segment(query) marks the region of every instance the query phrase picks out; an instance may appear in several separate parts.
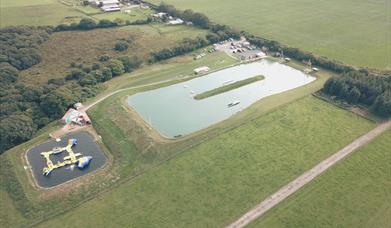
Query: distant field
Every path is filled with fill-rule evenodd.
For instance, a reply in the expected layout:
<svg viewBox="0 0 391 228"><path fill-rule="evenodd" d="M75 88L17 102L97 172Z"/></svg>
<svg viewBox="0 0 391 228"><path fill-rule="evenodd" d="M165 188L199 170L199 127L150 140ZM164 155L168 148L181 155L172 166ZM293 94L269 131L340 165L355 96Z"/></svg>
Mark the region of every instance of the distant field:
<svg viewBox="0 0 391 228"><path fill-rule="evenodd" d="M1 0L0 5L0 27L3 27L13 25L27 25L31 26L38 25L57 25L61 23L67 23L78 22L81 18L86 17L92 18L96 20L107 19L111 20L120 19L133 21L140 19L144 19L153 11L149 10L132 9L130 14L127 14L119 12L105 13L96 7L86 6L88 7L78 6L72 7L72 1L79 3L77 0L68 0L67 5L60 2L60 0L20 0L16 1L10 0Z"/></svg>
<svg viewBox="0 0 391 228"><path fill-rule="evenodd" d="M177 42L186 37L190 38L198 36L205 36L206 31L187 26L177 26L173 27L161 25L142 25L140 26L127 26L119 28L105 29L96 29L89 31L78 31L60 32L52 34L49 40L41 46L42 55L42 59L41 63L21 72L21 80L30 84L41 84L46 83L48 79L55 78L64 78L69 69L71 62L80 63L85 63L89 65L97 61L97 57L104 54L115 56L133 55L146 60L149 56L150 52L162 49L164 47L170 47L176 44ZM127 51L123 52L117 52L113 50L115 44L118 40L132 38L134 41Z"/></svg>
<svg viewBox="0 0 391 228"><path fill-rule="evenodd" d="M128 14L120 12L103 13L91 16L93 18L98 20L105 19L113 20L118 19L134 21L137 20L144 20L153 12L150 10L143 10L137 9L133 9L132 8L131 13Z"/></svg>
<svg viewBox="0 0 391 228"><path fill-rule="evenodd" d="M251 227L314 227L314 224L325 227L391 227L391 162L391 131L388 131L341 162L288 199L266 214L253 223Z"/></svg>
<svg viewBox="0 0 391 228"><path fill-rule="evenodd" d="M168 227L221 227L234 219L289 181L353 140L355 138L372 128L374 124L313 97L309 96L277 110L261 116L199 145L179 155L175 158L122 185L98 198L43 224L42 227L59 226L97 226ZM117 138L109 146L118 151L132 151L127 142L131 130L120 130L128 121L121 121L121 125L114 124L121 116L121 114L110 120L111 114L99 114L109 102L105 102L93 111L93 118L100 117L96 120L108 127L99 128L102 134ZM137 157L122 157L132 160ZM112 111L118 112L120 108Z"/></svg>
<svg viewBox="0 0 391 228"><path fill-rule="evenodd" d="M353 65L384 69L391 69L391 1L385 0L368 1L364 0L293 0L289 1L283 0L245 0L241 1L231 0L164 0L182 9L188 8L204 13L214 21L220 23L231 25L239 30L244 30L263 37L273 39L285 44L313 52L317 54L340 60ZM154 3L159 4L162 0L149 0Z"/></svg>
<svg viewBox="0 0 391 228"><path fill-rule="evenodd" d="M74 17L79 18L87 16L82 13L77 11L61 3L57 0L16 0L18 1L10 0L1 0L0 5L0 27L3 27L13 25L55 25L66 22ZM66 17L70 17L67 20Z"/></svg>

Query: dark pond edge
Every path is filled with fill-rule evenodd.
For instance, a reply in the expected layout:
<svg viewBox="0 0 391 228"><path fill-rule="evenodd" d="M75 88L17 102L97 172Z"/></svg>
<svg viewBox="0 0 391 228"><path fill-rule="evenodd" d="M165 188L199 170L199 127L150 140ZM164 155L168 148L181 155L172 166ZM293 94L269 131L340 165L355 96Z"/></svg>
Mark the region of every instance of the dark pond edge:
<svg viewBox="0 0 391 228"><path fill-rule="evenodd" d="M47 143L55 139L51 138L49 138L49 139L42 142L39 142L27 148L23 154L22 152L22 160L24 160L28 167L24 169L27 171L27 175L29 180L33 186L39 189L44 190L48 190L57 188L78 180L82 178L87 178L106 168L111 162L112 164L113 159L111 155L101 139L102 138L96 138L101 136L98 135L96 136L87 130L86 129L82 129L74 132L70 132L62 136L63 137L70 135L68 134L81 133L87 133L92 138L94 143L101 149L102 153L105 157L106 158L106 162L100 167L90 172L83 175L79 176L76 177L54 186L48 187L44 187L39 184L32 169L32 167L28 159L28 155L29 151L35 147L42 144Z"/></svg>

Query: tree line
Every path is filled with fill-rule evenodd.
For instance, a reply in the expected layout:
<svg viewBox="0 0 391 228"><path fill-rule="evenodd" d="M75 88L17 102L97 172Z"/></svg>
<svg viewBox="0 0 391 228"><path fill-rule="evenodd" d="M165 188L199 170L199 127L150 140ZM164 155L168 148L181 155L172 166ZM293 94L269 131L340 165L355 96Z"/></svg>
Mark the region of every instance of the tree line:
<svg viewBox="0 0 391 228"><path fill-rule="evenodd" d="M195 12L190 9L187 9L183 11L176 9L173 5L169 5L163 2L156 8L158 10L157 11L166 13L174 17L183 19L183 20L188 22L192 22L194 26L199 27L204 29L208 29L209 28L211 23L208 17L204 14Z"/></svg>
<svg viewBox="0 0 391 228"><path fill-rule="evenodd" d="M276 41L266 39L252 35L253 34L244 33L245 37L250 43L255 45L259 47L263 47L267 48L270 52L281 52L285 56L301 61L305 60L306 61L311 61L312 64L338 73L342 73L349 72L355 70L352 66L348 65L336 60L331 60L326 57L322 56L317 56L310 52L304 51L297 48L288 47L283 45Z"/></svg>
<svg viewBox="0 0 391 228"><path fill-rule="evenodd" d="M89 65L72 63L69 72L61 78L51 79L45 84L41 86L34 86L28 85L18 79L20 70L26 69L40 62L42 58L36 58L35 64L25 64L19 65L20 62L27 62L27 59L31 58L30 52L19 52L18 59L11 53L16 53L18 49L29 48L34 49L40 56L39 45L48 40L50 33L46 28L24 27L14 27L10 28L0 29L0 48L1 52L0 71L0 153L14 146L32 138L37 131L49 123L62 117L66 110L75 103L86 99L95 96L101 88L99 84L126 72L130 72L140 66L142 62L139 58L130 56L123 56L115 58L106 55L97 57L98 62Z"/></svg>
<svg viewBox="0 0 391 228"><path fill-rule="evenodd" d="M384 117L391 117L391 76L368 76L367 74L356 71L352 71L339 76L335 76L329 79L325 84L322 92L334 98L342 100L352 104L359 104L367 106L375 114Z"/></svg>
<svg viewBox="0 0 391 228"><path fill-rule="evenodd" d="M52 30L47 27L39 27L34 29L30 27L8 27L0 30L0 63L3 67L6 66L6 68L16 68L17 70L21 70L26 69L34 65L39 63L41 60L41 54L39 50L39 45L48 40Z"/></svg>
<svg viewBox="0 0 391 228"><path fill-rule="evenodd" d="M81 19L78 23L64 24L57 25L53 30L55 32L67 31L82 30L89 30L101 28L108 28L120 26L133 25L137 25L148 24L152 22L153 22L153 18L149 17L146 19L139 19L135 21L133 21L117 19L113 21L106 19L102 19L97 22L94 20L89 18L85 18Z"/></svg>

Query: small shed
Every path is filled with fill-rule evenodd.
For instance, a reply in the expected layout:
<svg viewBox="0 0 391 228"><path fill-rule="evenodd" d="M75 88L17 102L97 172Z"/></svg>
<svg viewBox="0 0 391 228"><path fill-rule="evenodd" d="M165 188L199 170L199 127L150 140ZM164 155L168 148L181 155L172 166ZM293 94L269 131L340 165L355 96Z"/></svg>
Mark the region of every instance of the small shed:
<svg viewBox="0 0 391 228"><path fill-rule="evenodd" d="M184 23L185 22L181 19L177 18L178 19L171 20L167 23L170 25L179 25Z"/></svg>
<svg viewBox="0 0 391 228"><path fill-rule="evenodd" d="M202 66L204 67L201 67L194 69L194 71L196 74L200 74L204 73L209 72L210 68L206 66Z"/></svg>
<svg viewBox="0 0 391 228"><path fill-rule="evenodd" d="M104 5L100 8L105 12L109 12L120 11L121 9L117 4L114 4L110 5Z"/></svg>
<svg viewBox="0 0 391 228"><path fill-rule="evenodd" d="M256 57L264 57L267 55L263 52L258 52L257 54L256 52Z"/></svg>

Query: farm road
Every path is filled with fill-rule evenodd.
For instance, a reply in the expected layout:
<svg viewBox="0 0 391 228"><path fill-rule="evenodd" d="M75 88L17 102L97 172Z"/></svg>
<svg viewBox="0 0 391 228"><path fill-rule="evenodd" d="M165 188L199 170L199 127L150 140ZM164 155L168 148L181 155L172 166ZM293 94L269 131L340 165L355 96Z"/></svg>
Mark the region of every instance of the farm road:
<svg viewBox="0 0 391 228"><path fill-rule="evenodd" d="M353 152L360 147L366 144L385 131L391 127L391 120L381 124L375 128L364 135L358 138L351 143L328 158L324 160L303 174L280 189L275 193L267 198L263 201L227 227L228 228L239 228L244 227L267 212L270 209L288 197L332 166L336 163L344 158Z"/></svg>
<svg viewBox="0 0 391 228"><path fill-rule="evenodd" d="M128 90L141 88L151 86L160 84L174 81L178 81L178 79L168 79L170 80L165 80L152 83L146 84L143 85L130 87L117 90L106 95L105 95L97 100L88 105L84 106L83 110L86 111L96 105L109 97L121 92Z"/></svg>

